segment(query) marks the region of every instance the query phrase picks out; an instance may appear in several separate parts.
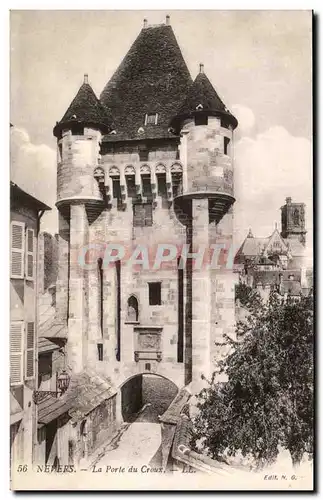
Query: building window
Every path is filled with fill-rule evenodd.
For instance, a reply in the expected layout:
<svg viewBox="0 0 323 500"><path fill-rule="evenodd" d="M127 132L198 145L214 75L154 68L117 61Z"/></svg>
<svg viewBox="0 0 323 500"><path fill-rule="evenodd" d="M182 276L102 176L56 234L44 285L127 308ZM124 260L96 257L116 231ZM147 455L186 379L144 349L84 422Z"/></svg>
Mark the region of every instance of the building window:
<svg viewBox="0 0 323 500"><path fill-rule="evenodd" d="M98 343L97 345L98 353L98 359L99 361L103 361L103 345L102 343Z"/></svg>
<svg viewBox="0 0 323 500"><path fill-rule="evenodd" d="M141 176L142 184L142 193L144 197L147 197L152 196L151 179L150 174L144 174Z"/></svg>
<svg viewBox="0 0 323 500"><path fill-rule="evenodd" d="M139 314L138 301L136 297L132 295L133 296L130 296L127 302L127 321L130 322L138 322Z"/></svg>
<svg viewBox="0 0 323 500"><path fill-rule="evenodd" d="M154 113L150 114L146 114L145 117L145 125L157 125L158 121L158 115L157 113Z"/></svg>
<svg viewBox="0 0 323 500"><path fill-rule="evenodd" d="M229 154L229 149L230 139L226 137L224 137L224 154L227 155Z"/></svg>
<svg viewBox="0 0 323 500"><path fill-rule="evenodd" d="M136 193L135 176L133 175L127 175L126 177L127 193L128 197L132 198L136 197Z"/></svg>
<svg viewBox="0 0 323 500"><path fill-rule="evenodd" d="M78 124L73 124L71 129L72 135L84 135L84 127L82 125Z"/></svg>
<svg viewBox="0 0 323 500"><path fill-rule="evenodd" d="M62 162L63 153L62 148L62 144L60 141L58 144L58 162Z"/></svg>
<svg viewBox="0 0 323 500"><path fill-rule="evenodd" d="M146 144L140 144L138 148L139 155L139 159L141 162L148 161L149 157L149 150Z"/></svg>
<svg viewBox="0 0 323 500"><path fill-rule="evenodd" d="M21 222L15 221L11 221L11 263L10 261L11 268L11 278L24 278L24 267L25 245L25 224Z"/></svg>
<svg viewBox="0 0 323 500"><path fill-rule="evenodd" d="M145 369L146 371L150 371L151 369L151 364L150 363L146 363L145 365Z"/></svg>
<svg viewBox="0 0 323 500"><path fill-rule="evenodd" d="M298 226L300 222L300 214L298 209L296 208L294 211L293 217L293 221L294 225Z"/></svg>
<svg viewBox="0 0 323 500"><path fill-rule="evenodd" d="M26 341L25 364L25 379L31 379L34 377L35 369L34 362L35 364L34 356L35 358L35 326L34 322L28 322L26 330Z"/></svg>
<svg viewBox="0 0 323 500"><path fill-rule="evenodd" d="M195 116L195 126L206 125L208 125L208 116L204 114L198 114L196 115Z"/></svg>
<svg viewBox="0 0 323 500"><path fill-rule="evenodd" d="M133 212L134 216L133 219L133 223L134 227L139 227L152 226L153 222L152 215L152 204L150 203L137 203L133 205Z"/></svg>
<svg viewBox="0 0 323 500"><path fill-rule="evenodd" d="M148 283L149 289L149 305L161 305L161 283L159 282L151 282L153 283Z"/></svg>
<svg viewBox="0 0 323 500"><path fill-rule="evenodd" d="M24 321L14 321L10 323L10 385L19 385L23 383L23 368L24 364L23 362L24 340Z"/></svg>
<svg viewBox="0 0 323 500"><path fill-rule="evenodd" d="M122 203L121 189L120 182L120 177L112 177L112 185L113 189L112 190L113 194L113 198L117 200L117 202L118 208Z"/></svg>
<svg viewBox="0 0 323 500"><path fill-rule="evenodd" d="M160 174L156 174L157 182L157 192L158 196L165 197L167 196L166 179L166 174L162 173L158 173Z"/></svg>
<svg viewBox="0 0 323 500"><path fill-rule="evenodd" d="M26 279L31 280L35 279L34 278L34 233L33 229L27 229L26 234Z"/></svg>
<svg viewBox="0 0 323 500"><path fill-rule="evenodd" d="M172 173L172 192L174 198L180 194L180 189L182 181L182 174L177 172L176 173Z"/></svg>

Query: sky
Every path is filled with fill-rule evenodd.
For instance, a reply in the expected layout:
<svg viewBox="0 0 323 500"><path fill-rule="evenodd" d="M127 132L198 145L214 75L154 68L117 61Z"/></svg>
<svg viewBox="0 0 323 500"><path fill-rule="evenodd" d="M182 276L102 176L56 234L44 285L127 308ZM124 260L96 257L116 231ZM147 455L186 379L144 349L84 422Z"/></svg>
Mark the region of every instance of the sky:
<svg viewBox="0 0 323 500"><path fill-rule="evenodd" d="M312 108L311 11L72 11L11 11L11 98L10 121L15 125L11 130L11 178L54 208L56 194L56 146L52 131L56 121L60 120L83 81L83 74L88 73L90 83L98 96L141 30L145 17L150 25L165 22L166 14L170 14L172 26L186 62L193 78L198 74L199 63L204 62L205 71L223 101L239 120L234 143L235 193L236 201L234 209L236 241L241 242L251 226L254 236L265 237L272 233L276 222L280 228L280 209L288 195L298 202L306 202L306 221L310 242L313 224L312 205ZM55 208L51 214L44 216L42 229L52 231L57 230L57 212Z"/></svg>

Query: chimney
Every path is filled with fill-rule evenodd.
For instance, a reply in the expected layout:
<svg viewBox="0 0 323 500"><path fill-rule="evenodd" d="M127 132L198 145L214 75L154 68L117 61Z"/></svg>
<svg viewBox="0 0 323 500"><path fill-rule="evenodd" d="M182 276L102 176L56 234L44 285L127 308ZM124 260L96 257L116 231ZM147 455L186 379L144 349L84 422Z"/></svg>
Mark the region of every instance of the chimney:
<svg viewBox="0 0 323 500"><path fill-rule="evenodd" d="M204 73L204 64L202 63L200 63L199 67L199 71L200 73Z"/></svg>
<svg viewBox="0 0 323 500"><path fill-rule="evenodd" d="M166 15L166 25L169 25L170 23L170 16L168 15Z"/></svg>
<svg viewBox="0 0 323 500"><path fill-rule="evenodd" d="M143 24L143 28L146 29L147 27L148 22L147 19L144 19Z"/></svg>
<svg viewBox="0 0 323 500"><path fill-rule="evenodd" d="M84 74L84 84L88 84L88 74Z"/></svg>

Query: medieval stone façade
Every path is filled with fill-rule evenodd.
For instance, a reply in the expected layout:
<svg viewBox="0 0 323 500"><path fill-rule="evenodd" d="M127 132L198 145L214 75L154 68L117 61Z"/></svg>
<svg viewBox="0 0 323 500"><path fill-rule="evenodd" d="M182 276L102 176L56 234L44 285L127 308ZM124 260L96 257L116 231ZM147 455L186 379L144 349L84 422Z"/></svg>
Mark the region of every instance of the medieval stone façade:
<svg viewBox="0 0 323 500"><path fill-rule="evenodd" d="M122 409L127 406L125 385L136 378L144 374L165 377L179 390L188 384L193 393L201 388L201 376L210 377L222 355L218 342L234 331L234 289L236 278L231 268L210 265L212 245L220 244L226 254L232 249L234 189L233 134L238 122L222 102L205 74L203 64L193 83L168 19L165 25L145 26L98 99L91 88L87 76L64 116L53 129L57 140L57 207L59 211L58 268L55 321L42 329L42 337L49 339L61 339L65 346L66 366L71 376L71 386L63 397L67 405L63 408L79 427L96 407L81 405L86 393L75 398L73 391L81 374L88 374L107 387L98 404L110 397L115 399L115 422L122 422ZM160 268L155 265L159 244L179 250ZM148 256L148 265L142 263L146 252ZM69 410L67 401L72 399L74 403Z"/></svg>

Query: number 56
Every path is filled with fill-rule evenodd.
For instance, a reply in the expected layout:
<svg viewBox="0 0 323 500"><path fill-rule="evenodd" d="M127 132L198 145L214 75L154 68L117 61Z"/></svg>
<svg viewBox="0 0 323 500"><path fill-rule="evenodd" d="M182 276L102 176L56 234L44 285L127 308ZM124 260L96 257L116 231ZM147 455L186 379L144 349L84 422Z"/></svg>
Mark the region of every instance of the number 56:
<svg viewBox="0 0 323 500"><path fill-rule="evenodd" d="M27 465L19 465L17 471L20 472L27 472L28 468Z"/></svg>

